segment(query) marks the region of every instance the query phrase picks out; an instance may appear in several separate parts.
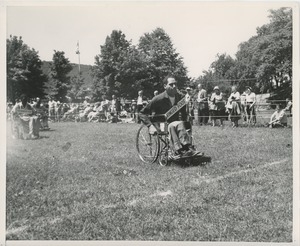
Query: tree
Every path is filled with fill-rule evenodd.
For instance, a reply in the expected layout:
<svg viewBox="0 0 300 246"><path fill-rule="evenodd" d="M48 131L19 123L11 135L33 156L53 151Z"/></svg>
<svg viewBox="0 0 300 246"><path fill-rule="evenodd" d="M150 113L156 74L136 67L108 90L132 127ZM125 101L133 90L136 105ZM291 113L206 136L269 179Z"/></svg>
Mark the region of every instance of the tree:
<svg viewBox="0 0 300 246"><path fill-rule="evenodd" d="M125 89L129 82L127 77L132 77L133 69L129 66L130 64L128 61L129 55L132 51L131 45L129 41L127 41L125 35L121 31L113 30L110 36L107 36L105 44L101 46L101 53L95 57L95 65L92 70L93 75L94 79L93 84L93 97L100 99L102 95L106 95L110 96L113 94L120 96L125 92L121 89Z"/></svg>
<svg viewBox="0 0 300 246"><path fill-rule="evenodd" d="M69 61L65 56L63 51L58 51L54 50L54 53L52 61L50 65L50 67L51 71L49 76L49 80L46 86L47 87L46 92L57 100L59 100L64 101L70 86L70 76L68 76L69 72L72 70L72 66Z"/></svg>
<svg viewBox="0 0 300 246"><path fill-rule="evenodd" d="M71 78L70 89L67 94L73 100L78 98L79 97L84 97L85 95L84 90L86 89L82 86L84 85L84 80L80 73L77 75L73 75Z"/></svg>
<svg viewBox="0 0 300 246"><path fill-rule="evenodd" d="M47 79L43 73L41 67L42 63L38 56L38 52L33 49L30 49L27 45L23 43L22 37L10 36L10 39L7 39L7 100L14 101L19 98L21 94L25 94L29 97L42 97L43 95L44 84Z"/></svg>
<svg viewBox="0 0 300 246"><path fill-rule="evenodd" d="M144 74L144 78L137 81L137 87L146 91L151 91L152 94L154 90L163 90L162 82L165 76L171 73L176 77L178 83L178 87L182 88L188 85L190 81L187 75L187 69L184 65L182 57L177 53L169 36L162 28L157 28L151 33L146 33L140 38L138 48L145 63L146 64Z"/></svg>
<svg viewBox="0 0 300 246"><path fill-rule="evenodd" d="M209 70L204 70L202 76L199 76L194 82L193 81L195 88L198 83L204 84L203 85L210 94L215 86L219 86L220 90L224 93L228 95L230 93L231 87L232 85L237 83L235 70L234 69L236 65L235 61L231 56L224 54L226 53L219 55L218 53L215 61L211 63Z"/></svg>
<svg viewBox="0 0 300 246"><path fill-rule="evenodd" d="M292 10L289 8L281 8L277 10L270 10L270 23L266 24L261 27L257 28L257 35L252 37L248 41L241 44L237 53L237 67L238 75L242 78L256 78L255 84L258 91L261 92L281 90L283 87L291 88L292 76Z"/></svg>

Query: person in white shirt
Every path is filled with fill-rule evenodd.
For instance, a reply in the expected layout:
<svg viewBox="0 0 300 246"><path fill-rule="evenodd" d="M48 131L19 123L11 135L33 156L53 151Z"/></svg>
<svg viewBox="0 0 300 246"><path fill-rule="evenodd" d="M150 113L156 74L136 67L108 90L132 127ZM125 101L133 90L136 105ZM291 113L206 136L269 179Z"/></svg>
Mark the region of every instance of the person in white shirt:
<svg viewBox="0 0 300 246"><path fill-rule="evenodd" d="M216 86L214 87L214 91L212 94L210 98L210 111L212 124L213 128L216 124L216 120L219 119L220 121L220 125L222 128L223 124L223 119L225 115L225 104L223 96L223 94L220 90L218 86Z"/></svg>
<svg viewBox="0 0 300 246"><path fill-rule="evenodd" d="M208 121L209 117L208 99L207 95L207 91L203 88L202 84L198 84L198 88L199 90L197 98L198 106L198 121L199 125L206 125Z"/></svg>
<svg viewBox="0 0 300 246"><path fill-rule="evenodd" d="M21 103L14 106L12 110L12 126L13 136L12 136L15 140L16 138L27 139L35 139L39 138L39 136L40 122L38 117L34 115L34 110L30 104L28 103L28 99L27 95L23 94L21 97Z"/></svg>
<svg viewBox="0 0 300 246"><path fill-rule="evenodd" d="M143 92L141 89L138 93L137 104L137 109L136 107L137 113L137 123L140 123L141 121L139 117L139 114L143 107L144 107L143 100L144 102L143 97Z"/></svg>
<svg viewBox="0 0 300 246"><path fill-rule="evenodd" d="M276 104L276 110L272 115L268 124L269 127L271 128L286 127L287 125L287 116L285 112L285 109L283 109L282 105L278 104L277 106Z"/></svg>
<svg viewBox="0 0 300 246"><path fill-rule="evenodd" d="M237 90L237 88L236 86L232 86L232 92L229 97L228 100L226 107L229 114L230 119L232 123L232 126L233 128L238 127L238 121L240 118L241 113L240 102L240 94Z"/></svg>
<svg viewBox="0 0 300 246"><path fill-rule="evenodd" d="M48 103L49 117L50 120L53 121L55 120L55 114L56 102L52 99L54 98L50 98Z"/></svg>
<svg viewBox="0 0 300 246"><path fill-rule="evenodd" d="M248 123L251 123L251 121L254 125L256 122L256 113L255 109L256 99L256 94L253 92L251 87L248 87L246 91L246 107L247 119Z"/></svg>
<svg viewBox="0 0 300 246"><path fill-rule="evenodd" d="M187 106L186 109L188 117L187 116L187 121L189 121L191 125L193 125L194 113L194 102L192 96L192 90L189 86L188 88L187 86L186 91L187 92L185 96L186 106Z"/></svg>

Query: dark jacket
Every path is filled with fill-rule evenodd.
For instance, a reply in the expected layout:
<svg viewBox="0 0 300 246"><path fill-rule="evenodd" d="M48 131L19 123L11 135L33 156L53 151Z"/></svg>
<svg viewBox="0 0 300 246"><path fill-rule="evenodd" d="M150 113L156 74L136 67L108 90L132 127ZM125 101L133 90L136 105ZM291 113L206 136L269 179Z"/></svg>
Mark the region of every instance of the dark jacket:
<svg viewBox="0 0 300 246"><path fill-rule="evenodd" d="M154 97L140 112L140 118L147 126L151 125L151 122L165 122L166 120L164 116L162 115L172 108L172 105L170 100L166 91ZM168 124L174 121L182 120L184 121L188 118L187 117L186 107L183 107L176 113L167 120ZM185 96L176 93L175 98L175 105ZM151 121L148 116L152 116L154 117L150 117Z"/></svg>

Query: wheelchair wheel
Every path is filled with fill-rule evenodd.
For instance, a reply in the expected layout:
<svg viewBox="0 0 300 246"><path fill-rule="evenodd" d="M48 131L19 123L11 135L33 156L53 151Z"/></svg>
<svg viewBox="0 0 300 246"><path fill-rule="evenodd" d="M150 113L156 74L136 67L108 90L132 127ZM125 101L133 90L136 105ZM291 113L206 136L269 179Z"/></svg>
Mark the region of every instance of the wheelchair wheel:
<svg viewBox="0 0 300 246"><path fill-rule="evenodd" d="M142 124L138 131L136 138L136 146L139 157L144 163L148 163L150 164L154 163L157 159L159 154L160 148L160 143L159 138L157 134L150 133L148 127Z"/></svg>
<svg viewBox="0 0 300 246"><path fill-rule="evenodd" d="M167 148L163 149L161 149L158 159L160 165L162 166L166 166L170 164L170 159L169 152Z"/></svg>
<svg viewBox="0 0 300 246"><path fill-rule="evenodd" d="M160 141L160 150L158 158L158 161L161 166L166 166L170 164L171 158L171 149L170 149L168 136L164 135L166 136L161 136Z"/></svg>

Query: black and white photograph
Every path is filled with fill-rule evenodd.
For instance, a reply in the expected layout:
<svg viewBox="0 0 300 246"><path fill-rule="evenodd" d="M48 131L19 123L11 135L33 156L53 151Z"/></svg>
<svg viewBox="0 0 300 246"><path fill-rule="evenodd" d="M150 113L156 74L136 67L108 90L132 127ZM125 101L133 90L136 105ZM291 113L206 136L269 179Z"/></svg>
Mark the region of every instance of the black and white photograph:
<svg viewBox="0 0 300 246"><path fill-rule="evenodd" d="M0 6L2 102L2 131L1 166L0 245L205 245L274 243L278 245L300 245L299 228L300 205L299 172L299 2L238 1L234 2L194 1L89 1L40 1L2 1Z"/></svg>

